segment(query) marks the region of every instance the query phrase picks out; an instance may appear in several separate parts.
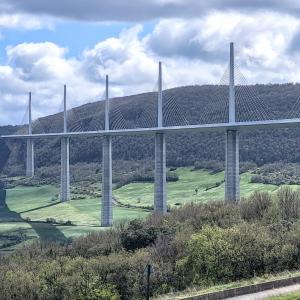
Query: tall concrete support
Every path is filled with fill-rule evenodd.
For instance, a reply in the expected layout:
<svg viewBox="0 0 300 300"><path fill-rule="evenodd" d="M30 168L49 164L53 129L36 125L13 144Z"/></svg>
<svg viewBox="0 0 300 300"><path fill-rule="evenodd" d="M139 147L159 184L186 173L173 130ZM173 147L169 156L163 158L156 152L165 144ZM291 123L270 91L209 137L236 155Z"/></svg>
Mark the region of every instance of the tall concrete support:
<svg viewBox="0 0 300 300"><path fill-rule="evenodd" d="M101 215L101 226L105 227L109 227L113 225L112 196L112 161L111 136L103 136L103 150L102 169L102 203L101 210L102 208Z"/></svg>
<svg viewBox="0 0 300 300"><path fill-rule="evenodd" d="M162 214L166 214L167 210L167 206L166 183L166 154L165 133L156 133L155 138L155 181L154 208L155 212Z"/></svg>
<svg viewBox="0 0 300 300"><path fill-rule="evenodd" d="M105 227L109 227L113 225L113 214L112 191L112 145L111 136L107 135L108 136L103 136L102 162L102 194L101 217L101 226ZM108 77L106 74L106 89L105 112L105 131L109 131L109 98L108 81Z"/></svg>
<svg viewBox="0 0 300 300"><path fill-rule="evenodd" d="M34 144L32 139L27 139L26 160L26 176L29 177L33 177L34 175ZM28 127L28 134L31 135L32 133L32 115L31 106L32 108L31 99L31 92L29 92L29 97L28 110L29 114Z"/></svg>
<svg viewBox="0 0 300 300"><path fill-rule="evenodd" d="M69 138L63 137L61 140L61 189L60 198L62 202L70 200L70 186L69 157Z"/></svg>
<svg viewBox="0 0 300 300"><path fill-rule="evenodd" d="M167 210L167 204L166 181L166 150L165 133L156 133L155 136L155 176L154 199L154 211L161 214L166 214ZM163 127L162 92L162 69L161 62L159 62L158 90L158 127Z"/></svg>
<svg viewBox="0 0 300 300"><path fill-rule="evenodd" d="M62 137L61 140L61 189L60 198L61 202L70 200L70 181L69 160L69 138L66 137ZM67 133L67 113L66 92L66 85L64 85L64 113L63 111L64 119L64 133Z"/></svg>
<svg viewBox="0 0 300 300"><path fill-rule="evenodd" d="M34 147L33 140L29 139L27 139L27 145L26 162L26 176L29 177L33 177L34 175Z"/></svg>
<svg viewBox="0 0 300 300"><path fill-rule="evenodd" d="M226 149L225 172L225 201L239 201L240 195L239 162L239 135L237 130L228 130L226 133ZM235 112L235 98L234 75L234 47L233 43L230 43L230 63L229 86L229 123L236 123Z"/></svg>
<svg viewBox="0 0 300 300"><path fill-rule="evenodd" d="M239 136L237 130L228 130L226 133L226 159L225 182L225 201L239 201L240 195L239 171Z"/></svg>

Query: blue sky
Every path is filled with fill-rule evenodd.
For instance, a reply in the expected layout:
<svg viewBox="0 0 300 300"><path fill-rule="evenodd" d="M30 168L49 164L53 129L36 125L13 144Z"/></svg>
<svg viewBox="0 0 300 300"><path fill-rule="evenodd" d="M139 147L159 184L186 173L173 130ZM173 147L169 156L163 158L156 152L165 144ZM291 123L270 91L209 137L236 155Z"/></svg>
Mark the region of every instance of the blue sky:
<svg viewBox="0 0 300 300"><path fill-rule="evenodd" d="M0 51L1 62L4 63L6 58L6 46L14 46L20 43L31 43L29 42L37 43L47 41L52 42L63 47L68 48L67 56L79 56L85 48L90 48L98 42L114 36L118 36L121 31L132 26L132 23L124 22L115 22L95 23L97 22L88 23L76 21L60 21L51 28L44 28L36 30L22 30L21 28L13 29L5 28L1 30L2 37ZM143 36L151 32L155 24L155 21L151 21L143 23L143 30L140 35Z"/></svg>
<svg viewBox="0 0 300 300"><path fill-rule="evenodd" d="M230 41L235 42L236 62L250 83L300 82L300 5L297 1L261 0L246 1L242 0L213 0L209 1L189 0L67 0L1 0L0 5L0 115L0 124L20 124L26 107L28 91L32 91L34 107L34 118L57 112L61 104L63 84L67 84L70 107L101 99L104 89L104 80L107 73L110 77L110 93L112 97L152 91L157 81L157 63L162 60L164 88L186 85L218 83L228 63L228 50Z"/></svg>

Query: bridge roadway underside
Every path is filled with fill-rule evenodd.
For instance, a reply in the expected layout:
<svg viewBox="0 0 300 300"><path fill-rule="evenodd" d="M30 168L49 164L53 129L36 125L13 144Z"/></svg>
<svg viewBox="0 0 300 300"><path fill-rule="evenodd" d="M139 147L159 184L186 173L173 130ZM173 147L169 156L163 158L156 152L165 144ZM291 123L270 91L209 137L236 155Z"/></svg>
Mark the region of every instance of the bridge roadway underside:
<svg viewBox="0 0 300 300"><path fill-rule="evenodd" d="M147 128L140 128L116 130L110 130L78 132L56 133L28 134L2 135L1 138L30 139L35 139L59 137L69 137L71 138L81 136L88 136L92 137L97 136L112 136L135 135L153 135L157 133L196 132L207 132L211 131L216 132L225 132L229 130L248 131L259 129L270 129L291 128L300 127L300 118L295 119L270 120L262 121L253 121L230 123L224 123L206 124L182 126L161 127Z"/></svg>

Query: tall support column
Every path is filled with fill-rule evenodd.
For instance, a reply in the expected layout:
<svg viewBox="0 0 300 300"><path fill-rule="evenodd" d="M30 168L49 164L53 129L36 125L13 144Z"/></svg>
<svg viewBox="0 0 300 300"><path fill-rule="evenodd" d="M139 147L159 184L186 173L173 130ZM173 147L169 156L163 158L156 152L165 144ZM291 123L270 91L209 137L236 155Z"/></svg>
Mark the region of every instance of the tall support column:
<svg viewBox="0 0 300 300"><path fill-rule="evenodd" d="M109 227L113 225L112 196L112 165L111 136L103 136L103 144L102 175L102 191L101 222L101 226L105 227Z"/></svg>
<svg viewBox="0 0 300 300"><path fill-rule="evenodd" d="M239 135L237 130L228 130L226 133L226 149L225 172L225 201L239 201L240 195L239 162ZM233 43L230 43L230 63L229 86L229 124L236 123L235 112L235 97L234 74L234 47Z"/></svg>
<svg viewBox="0 0 300 300"><path fill-rule="evenodd" d="M166 214L167 210L167 205L166 182L166 150L165 133L156 133L155 136L155 176L154 199L154 211L161 214ZM159 62L158 90L158 121L157 123L159 128L163 126L163 121L162 98L162 69L161 62Z"/></svg>
<svg viewBox="0 0 300 300"><path fill-rule="evenodd" d="M26 164L26 177L33 177L34 175L34 144L32 139L27 139L27 143Z"/></svg>
<svg viewBox="0 0 300 300"><path fill-rule="evenodd" d="M105 227L109 227L113 225L113 214L112 191L112 143L110 134L103 136L102 163L102 194L101 217L101 226ZM105 131L109 131L109 96L108 81L108 77L106 74L106 89L105 112Z"/></svg>
<svg viewBox="0 0 300 300"><path fill-rule="evenodd" d="M67 137L62 137L61 140L61 190L60 197L61 201L66 201L70 200L70 181L69 160L69 138ZM64 133L67 133L67 113L66 92L66 85L64 85L64 110L63 114L64 118L63 117L64 123Z"/></svg>
<svg viewBox="0 0 300 300"><path fill-rule="evenodd" d="M32 139L27 139L26 160L26 176L29 177L33 177L34 175L34 144ZM28 110L29 114L28 127L28 134L31 135L32 133L32 115L31 106L32 108L31 99L31 92L29 92L29 101L28 105L29 109Z"/></svg>
<svg viewBox="0 0 300 300"><path fill-rule="evenodd" d="M70 185L69 164L69 138L65 137L64 136L61 140L61 189L60 198L62 202L70 200Z"/></svg>
<svg viewBox="0 0 300 300"><path fill-rule="evenodd" d="M167 206L166 183L166 154L165 133L156 133L155 138L155 182L154 209L156 213L166 214L167 210Z"/></svg>
<svg viewBox="0 0 300 300"><path fill-rule="evenodd" d="M239 136L237 130L228 130L226 133L226 159L225 182L225 201L239 201L240 195L239 169Z"/></svg>

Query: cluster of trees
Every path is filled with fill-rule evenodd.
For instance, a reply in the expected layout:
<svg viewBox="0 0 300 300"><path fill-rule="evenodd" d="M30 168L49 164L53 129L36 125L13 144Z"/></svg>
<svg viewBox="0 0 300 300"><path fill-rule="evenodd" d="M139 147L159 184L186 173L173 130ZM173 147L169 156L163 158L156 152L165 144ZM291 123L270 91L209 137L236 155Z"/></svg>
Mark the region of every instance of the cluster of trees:
<svg viewBox="0 0 300 300"><path fill-rule="evenodd" d="M267 193L256 193L237 204L214 202L203 204L190 204L171 211L167 216L151 215L145 220L134 220L128 223L119 224L116 228L89 234L66 244L49 244L35 243L18 250L14 253L0 258L0 293L2 299L140 299L144 299L146 288L145 267L151 263L155 271L151 276L151 295L156 295L184 289L191 286L207 286L280 271L298 269L300 265L300 192L282 187L274 199Z"/></svg>
<svg viewBox="0 0 300 300"><path fill-rule="evenodd" d="M218 86L204 85L175 88L164 92L165 109L177 107L176 113L170 114L165 111L165 125L177 125L186 123L193 124L208 122L226 122L226 100L228 96L228 90ZM297 129L277 130L258 130L241 134L240 151L241 161L254 162L259 165L281 161L300 162L300 152L293 150L300 147L300 142ZM222 133L193 133L189 134L171 134L167 136L167 163L171 166L183 166L192 165L198 161L214 160L220 162L224 162L225 152L225 139ZM114 124L114 117L119 116L122 120L122 124L128 128L145 126L156 126L156 92L115 99L111 101L111 112L112 128L117 128L119 124ZM299 96L299 84L284 84L282 85L257 85L248 87L264 104L268 112L262 111L261 103L257 103L260 108L261 114L268 118L286 118L295 116L290 113L292 108ZM126 137L113 137L113 158L117 160L154 160L154 141L152 136L128 136ZM69 128L73 129L92 130L103 128L104 112L103 102L95 102L74 109L71 114ZM80 162L93 163L101 160L102 150L102 143L101 138L76 138L71 141L71 163L75 164ZM1 157L0 164L0 170L17 174L24 172L25 152L25 144L18 141L12 141L9 148L0 144ZM60 139L50 139L48 140L37 140L35 144L36 162L37 167L59 164L60 158ZM34 128L34 132L57 132L62 130L62 118L60 114L39 119ZM251 98L237 99L237 107L239 119L248 120L247 114L254 116L258 110L250 111L254 108ZM16 131L19 127L1 128L0 132L7 132ZM171 105L171 101L177 104Z"/></svg>
<svg viewBox="0 0 300 300"><path fill-rule="evenodd" d="M267 164L262 166L254 170L254 174L251 179L251 182L260 183L279 185L288 184L300 184L300 165L296 163L289 163L277 162L279 163Z"/></svg>
<svg viewBox="0 0 300 300"><path fill-rule="evenodd" d="M132 182L154 182L154 161L149 160L127 161L113 160L113 187L118 188ZM99 183L95 186L100 186L102 174L102 167L101 163L85 163L78 163L70 165L70 179L71 183L76 183L76 187L74 186L74 192L78 194L89 194L94 183ZM8 177L3 177L3 180L6 184L7 188L11 188L20 185L25 185L34 186L42 184L56 184L60 183L60 165L50 165L48 166L43 166L35 170L35 176L32 178L19 177L21 178L12 178L9 176L15 176L14 171L8 173ZM176 168L171 168L167 172L167 182L173 182L178 181L179 177L176 172Z"/></svg>

